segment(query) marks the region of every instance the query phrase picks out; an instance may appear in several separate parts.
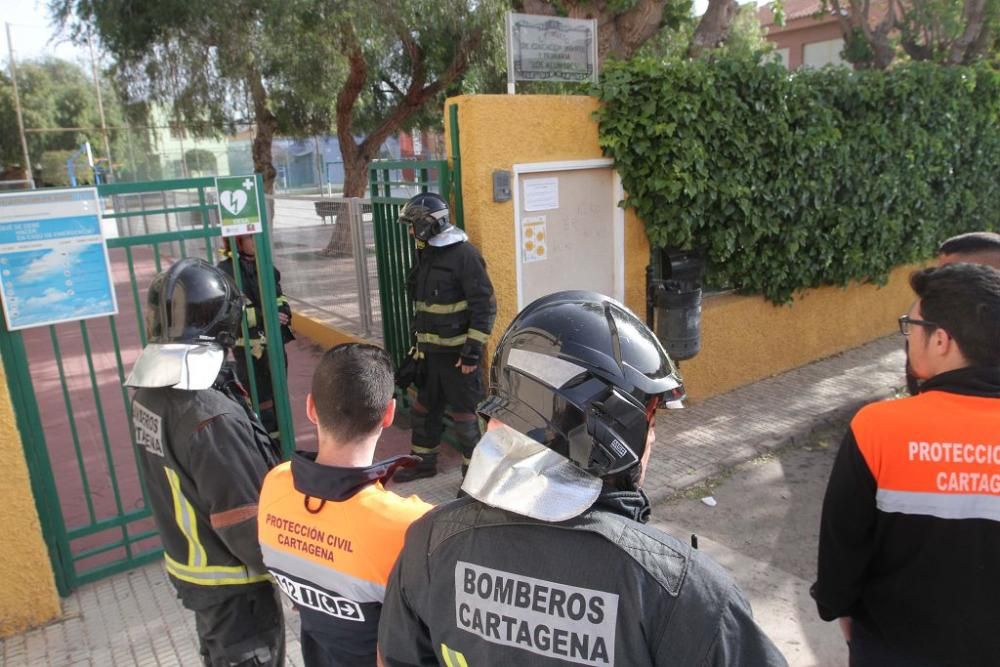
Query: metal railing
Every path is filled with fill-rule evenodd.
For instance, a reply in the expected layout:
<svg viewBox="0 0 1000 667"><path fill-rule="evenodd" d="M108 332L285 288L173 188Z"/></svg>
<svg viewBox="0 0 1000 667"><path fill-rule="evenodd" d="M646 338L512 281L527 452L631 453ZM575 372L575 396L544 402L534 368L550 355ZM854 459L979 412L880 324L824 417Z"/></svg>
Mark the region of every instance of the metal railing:
<svg viewBox="0 0 1000 667"><path fill-rule="evenodd" d="M124 183L99 186L98 192L105 203L101 219L119 311L115 315L10 332L0 319L0 349L22 437L39 514L60 592L65 595L74 587L158 558L161 551L135 453L134 431L131 426L131 397L123 382L146 342L145 319L146 293L153 277L180 257L202 257L213 263L218 255L215 248L223 243L216 220L214 179L202 178L148 183ZM283 365L276 355L271 355L271 375L283 446L289 454L295 447ZM266 228L258 246L258 263L265 275L270 270L271 262ZM263 310L268 333L278 330L277 308ZM264 303L275 303L273 288L265 282L260 286ZM254 380L251 376L250 388L255 409L259 409Z"/></svg>
<svg viewBox="0 0 1000 667"><path fill-rule="evenodd" d="M274 209L273 224L274 264L281 272L283 292L292 302L293 310L363 338L382 341L382 313L377 293L373 293L372 286L378 283L371 201L366 199L316 196L279 196L268 198Z"/></svg>

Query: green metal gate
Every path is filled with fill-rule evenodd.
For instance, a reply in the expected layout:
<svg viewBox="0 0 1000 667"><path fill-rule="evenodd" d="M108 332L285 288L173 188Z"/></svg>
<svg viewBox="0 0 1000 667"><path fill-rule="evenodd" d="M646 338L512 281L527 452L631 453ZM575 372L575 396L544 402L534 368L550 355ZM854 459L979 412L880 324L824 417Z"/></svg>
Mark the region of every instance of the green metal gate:
<svg viewBox="0 0 1000 667"><path fill-rule="evenodd" d="M118 315L11 332L0 317L0 349L28 464L37 508L60 594L67 595L74 587L159 558L161 549L137 465L129 394L124 385L127 371L146 342L143 312L147 288L153 276L181 257L200 256L215 264L217 247L222 246L212 177L143 183L106 184L98 187L104 219L116 223L119 236L106 239L119 307ZM282 355L269 354L270 367L282 445L286 455L294 449L294 434ZM257 245L258 276L271 276L270 232L266 224ZM265 330L269 340L281 340L276 307L264 309ZM275 304L274 284L265 280L260 287L263 304ZM260 175L255 178L259 210L267 211ZM250 380L254 409L258 409L256 381ZM236 253L234 238L229 240L230 251ZM243 336L247 339L247 323L244 317ZM248 368L253 368L246 346Z"/></svg>

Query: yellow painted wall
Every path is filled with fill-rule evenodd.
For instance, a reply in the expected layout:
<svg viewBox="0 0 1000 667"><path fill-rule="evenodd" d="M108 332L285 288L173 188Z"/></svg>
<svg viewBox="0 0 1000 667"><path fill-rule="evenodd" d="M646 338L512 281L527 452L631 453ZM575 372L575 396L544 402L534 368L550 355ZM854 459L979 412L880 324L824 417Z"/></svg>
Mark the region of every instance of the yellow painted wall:
<svg viewBox="0 0 1000 667"><path fill-rule="evenodd" d="M791 306L776 306L757 296L726 295L706 298L703 304L701 352L694 359L681 363L681 370L690 398L701 399L756 381L866 343L897 330L897 317L907 311L915 298L907 283L910 272L918 267L914 266L896 268L885 287L855 284L847 288L825 287L799 293Z"/></svg>
<svg viewBox="0 0 1000 667"><path fill-rule="evenodd" d="M773 306L762 298L731 295L707 298L704 304L702 350L698 357L681 365L692 399L708 397L871 341L894 330L896 317L905 311L912 299L906 280L909 267L895 271L886 287L880 289L872 285L856 285L846 289L833 287L810 290L798 296L792 306ZM465 229L486 260L497 293L498 317L491 343L495 343L516 313L517 296L513 202L494 203L492 199L492 173L496 170L511 170L514 164L604 158L598 144L598 128L593 116L599 101L586 96L486 95L450 98L445 105L445 120L453 103L458 109ZM649 245L643 225L632 210L626 210L626 304L641 317L645 318L645 269L649 261ZM446 122L446 145L450 148L450 124Z"/></svg>
<svg viewBox="0 0 1000 667"><path fill-rule="evenodd" d="M0 470L4 471L3 482L0 488L0 588L0 637L8 636L51 620L60 614L60 603L31 488L20 435L16 423L5 374L0 365Z"/></svg>

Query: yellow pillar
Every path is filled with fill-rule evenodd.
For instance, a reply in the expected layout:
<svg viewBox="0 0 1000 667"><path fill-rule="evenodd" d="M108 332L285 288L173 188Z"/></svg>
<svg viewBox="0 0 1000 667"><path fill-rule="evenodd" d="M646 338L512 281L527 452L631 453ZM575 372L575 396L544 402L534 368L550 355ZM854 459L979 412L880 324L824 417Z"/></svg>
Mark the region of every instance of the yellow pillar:
<svg viewBox="0 0 1000 667"><path fill-rule="evenodd" d="M60 614L59 598L32 491L20 433L17 427L5 372L0 364L0 468L3 472L3 481L0 485L0 602L0 637L8 636L52 620Z"/></svg>
<svg viewBox="0 0 1000 667"><path fill-rule="evenodd" d="M599 101L593 97L578 95L473 95L450 98L445 103L445 145L451 148L448 106L457 105L458 116L465 228L471 242L479 248L486 262L497 295L498 315L492 340L496 340L517 313L516 249L513 201L495 203L492 198L492 173L496 170L510 171L514 164L523 163L593 159L605 157L598 141L598 126L594 113L599 109ZM625 300L627 305L641 315L645 308L645 269L649 256L649 246L644 227L632 210L627 210L625 221L625 245L626 251Z"/></svg>

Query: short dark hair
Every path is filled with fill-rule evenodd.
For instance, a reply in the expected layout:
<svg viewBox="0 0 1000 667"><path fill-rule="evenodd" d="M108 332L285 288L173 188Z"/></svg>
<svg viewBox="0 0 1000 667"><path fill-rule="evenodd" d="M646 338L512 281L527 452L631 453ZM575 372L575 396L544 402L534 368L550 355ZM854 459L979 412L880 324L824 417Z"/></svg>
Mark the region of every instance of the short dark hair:
<svg viewBox="0 0 1000 667"><path fill-rule="evenodd" d="M971 365L1000 367L1000 271L986 265L967 263L956 263L940 267L927 268L913 273L909 283L920 300L921 318L936 324L945 330L954 338L963 354Z"/></svg>
<svg viewBox="0 0 1000 667"><path fill-rule="evenodd" d="M328 432L341 442L350 442L372 433L379 425L394 391L394 375L392 363L387 353L377 346L359 343L348 343L334 346L322 356L312 378L311 390L320 428Z"/></svg>
<svg viewBox="0 0 1000 667"><path fill-rule="evenodd" d="M937 251L938 255L947 255L951 254L968 255L986 253L1000 253L1000 233L981 231L966 233L951 237L940 244Z"/></svg>

